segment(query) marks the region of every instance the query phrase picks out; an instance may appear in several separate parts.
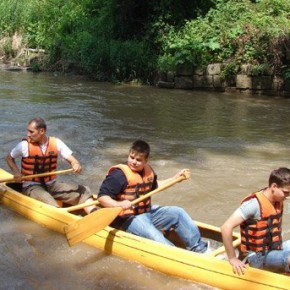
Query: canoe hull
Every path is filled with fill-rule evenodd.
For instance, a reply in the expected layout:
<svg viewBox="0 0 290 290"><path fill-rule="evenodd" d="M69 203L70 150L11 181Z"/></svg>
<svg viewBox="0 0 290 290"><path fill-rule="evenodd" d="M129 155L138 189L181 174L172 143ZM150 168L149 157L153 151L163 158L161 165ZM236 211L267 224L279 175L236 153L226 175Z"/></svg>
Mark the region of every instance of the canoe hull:
<svg viewBox="0 0 290 290"><path fill-rule="evenodd" d="M208 255L193 253L177 247L168 246L121 231L107 226L105 229L86 239L84 242L92 246L123 258L135 261L155 270L169 275L202 283L224 289L255 289L259 290L276 289L290 289L290 277L287 276L251 268L247 270L245 275L241 276L233 274L232 269L228 262L215 258L212 254ZM80 218L80 217L69 213L64 210L55 208L21 194L6 185L2 185L0 192L0 202L11 209L29 219L60 233L64 234L64 226ZM203 223L197 222L200 228L202 233L206 233L211 237L220 236L219 228L209 225ZM4 178L9 174L5 171L0 169L0 177Z"/></svg>

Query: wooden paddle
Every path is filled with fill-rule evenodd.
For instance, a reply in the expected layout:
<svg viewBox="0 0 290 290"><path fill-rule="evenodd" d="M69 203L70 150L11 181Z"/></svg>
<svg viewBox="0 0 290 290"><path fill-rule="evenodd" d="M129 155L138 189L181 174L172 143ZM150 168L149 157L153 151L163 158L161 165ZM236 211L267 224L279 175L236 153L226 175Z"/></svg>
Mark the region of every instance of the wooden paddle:
<svg viewBox="0 0 290 290"><path fill-rule="evenodd" d="M66 234L67 240L70 246L72 246L77 243L85 239L103 229L111 223L120 213L123 210L122 207L113 207L109 208L103 208L92 213L64 227L64 230ZM172 180L161 185L156 189L136 199L131 204L134 205L145 199L149 198L153 195L166 189L181 181L189 178L189 172L188 174L182 175Z"/></svg>
<svg viewBox="0 0 290 290"><path fill-rule="evenodd" d="M101 203L97 200L93 200L95 201L84 203L83 203L72 206L61 208L59 209L65 211L70 212L85 208L86 207L94 205L98 205Z"/></svg>
<svg viewBox="0 0 290 290"><path fill-rule="evenodd" d="M62 174L66 173L71 172L73 171L72 167L71 169L62 170L58 171L42 173L30 175L25 175L21 177L21 181L22 180L33 178L44 177L53 175ZM14 182L16 181L14 177L10 178L0 180L0 183L7 182Z"/></svg>

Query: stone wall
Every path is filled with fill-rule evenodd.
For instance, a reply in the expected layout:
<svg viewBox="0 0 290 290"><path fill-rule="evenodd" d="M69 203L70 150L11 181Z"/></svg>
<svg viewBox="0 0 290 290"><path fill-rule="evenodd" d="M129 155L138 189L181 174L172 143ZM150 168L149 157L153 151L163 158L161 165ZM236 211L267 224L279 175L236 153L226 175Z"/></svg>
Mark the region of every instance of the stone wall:
<svg viewBox="0 0 290 290"><path fill-rule="evenodd" d="M218 91L223 92L227 91L250 94L277 95L290 97L290 80L285 80L280 76L270 75L272 74L255 76L251 75L249 67L246 65L241 68L241 72L237 75L229 76L226 80L221 77L221 63L209 64L205 70L200 69L196 69L192 66L184 66L177 68L176 72L171 72L160 74L156 83L158 87L163 88L176 89L197 90Z"/></svg>

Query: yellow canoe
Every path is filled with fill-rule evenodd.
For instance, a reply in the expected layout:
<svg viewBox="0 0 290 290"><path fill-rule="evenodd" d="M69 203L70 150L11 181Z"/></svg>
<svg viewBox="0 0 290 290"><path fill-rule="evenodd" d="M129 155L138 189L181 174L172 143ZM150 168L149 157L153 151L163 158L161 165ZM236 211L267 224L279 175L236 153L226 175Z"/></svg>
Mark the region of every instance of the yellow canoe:
<svg viewBox="0 0 290 290"><path fill-rule="evenodd" d="M123 258L135 261L155 270L173 276L198 282L207 284L222 289L253 289L257 290L278 289L290 289L290 276L270 272L252 268L249 268L244 275L240 276L233 274L232 269L228 262L220 259L216 256L224 251L223 245L210 254L202 254L194 253L178 247L168 246L121 231L108 226L105 229L86 239L84 242L90 245L103 250L110 254L114 254ZM64 234L64 226L80 218L79 216L70 213L64 209L58 209L23 195L16 190L9 186L10 184L2 183L0 186L0 202L18 213L31 220L45 226L50 229ZM221 241L220 228L196 221L201 231L203 237L217 241ZM0 179L9 178L13 176L11 174L0 168ZM236 232L233 237L235 245L239 246L239 236Z"/></svg>

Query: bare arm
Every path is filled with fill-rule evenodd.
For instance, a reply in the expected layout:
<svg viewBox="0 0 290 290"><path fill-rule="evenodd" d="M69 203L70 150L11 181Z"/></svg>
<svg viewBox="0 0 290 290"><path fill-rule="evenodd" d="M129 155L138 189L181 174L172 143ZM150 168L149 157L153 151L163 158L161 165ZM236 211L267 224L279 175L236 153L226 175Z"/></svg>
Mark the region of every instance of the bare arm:
<svg viewBox="0 0 290 290"><path fill-rule="evenodd" d="M223 241L223 243L225 247L229 261L233 268L234 273L239 274L239 275L244 274L244 270L246 266L246 265L235 256L235 250L232 243L233 242L232 237L233 229L244 221L243 219L237 211L235 211L225 222L222 226L221 228L221 232Z"/></svg>
<svg viewBox="0 0 290 290"><path fill-rule="evenodd" d="M78 160L72 155L70 155L66 160L70 163L72 168L74 172L79 173L82 171L82 168Z"/></svg>
<svg viewBox="0 0 290 290"><path fill-rule="evenodd" d="M187 178L191 177L190 176L190 170L188 169L183 169L181 170L174 176L170 178L164 180L158 181L158 185L161 185L168 182L173 180L180 176L184 175Z"/></svg>
<svg viewBox="0 0 290 290"><path fill-rule="evenodd" d="M19 182L21 182L21 176L22 176L21 172L18 167L16 163L14 158L9 154L6 157L6 161L12 172L16 181Z"/></svg>
<svg viewBox="0 0 290 290"><path fill-rule="evenodd" d="M132 205L130 201L129 200L117 201L113 199L109 196L104 195L104 196L99 197L98 200L100 203L102 207L122 207L123 210L128 209L132 207Z"/></svg>

